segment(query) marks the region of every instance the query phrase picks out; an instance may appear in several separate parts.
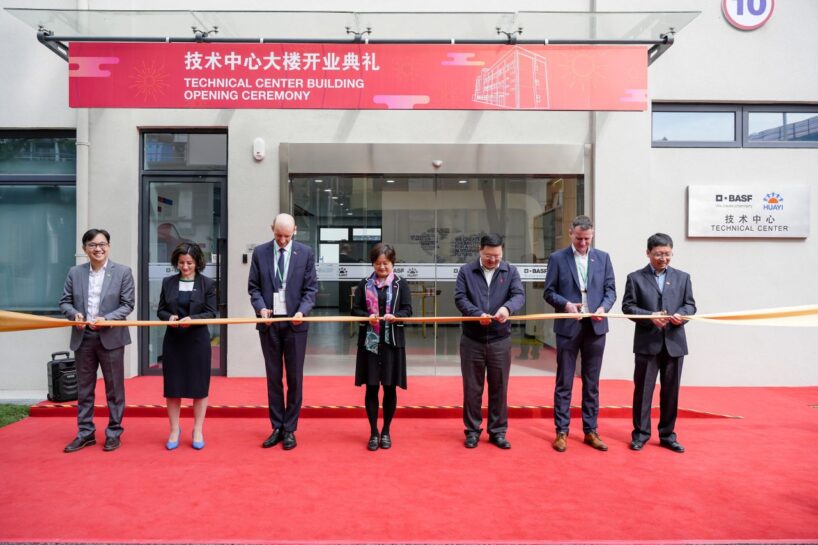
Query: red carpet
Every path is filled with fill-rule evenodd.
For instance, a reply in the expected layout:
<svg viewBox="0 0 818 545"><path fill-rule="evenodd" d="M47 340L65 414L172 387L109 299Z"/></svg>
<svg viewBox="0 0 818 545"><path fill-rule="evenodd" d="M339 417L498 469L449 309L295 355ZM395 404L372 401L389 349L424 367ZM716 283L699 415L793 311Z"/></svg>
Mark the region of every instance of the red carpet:
<svg viewBox="0 0 818 545"><path fill-rule="evenodd" d="M460 377L424 377L409 377L409 390L399 390L399 417L461 418L462 386ZM309 377L305 378L302 417L339 418L360 417L363 409L363 389L353 386L353 378L336 376ZM212 417L268 417L265 378L240 378L212 377L208 415ZM510 416L521 418L552 418L554 377L512 377L509 389ZM148 416L166 417L161 376L128 378L126 387L127 417ZM612 379L601 392L600 414L604 417L631 418L632 382ZM32 408L32 416L76 416L76 402L56 403L45 401ZM708 411L709 401L701 406L680 407L680 417L720 418L732 415ZM97 385L96 400L98 415L107 415L104 398L104 383L100 380ZM581 395L581 382L577 379L573 394L577 405ZM192 416L190 400L183 406L184 415ZM580 417L579 406L572 408L573 417ZM487 392L484 396L484 406L487 401Z"/></svg>
<svg viewBox="0 0 818 545"><path fill-rule="evenodd" d="M359 418L304 418L300 424L296 450L260 449L270 427L263 418L209 418L205 430L207 445L200 453L190 448L191 419L183 419L184 442L176 452L163 450L168 426L162 419L126 416L122 449L104 454L99 444L68 456L60 451L76 432L73 417L29 418L0 430L0 502L0 542L232 543L303 542L342 543L563 543L567 542L656 543L818 543L818 450L817 387L803 388L684 388L681 405L696 410L744 416L740 419L680 417L676 431L688 451L681 456L651 443L641 452L628 451L629 418L601 418L599 430L611 449L604 454L582 444L579 421L574 421L567 453L552 451L553 422L540 418L514 418L510 422L511 451L502 451L483 440L477 450L464 450L461 420L398 417L392 427L393 449L371 453L364 449L369 430L362 413ZM410 391L399 393L399 403L459 404L459 392L447 378L410 378ZM360 403L363 392L344 379L310 377L304 403ZM228 405L234 395L251 404L263 404L263 383L255 379L214 380L213 403ZM548 404L553 378L512 381L512 403ZM155 378L128 381L128 402L160 401ZM603 405L630 404L627 381L604 382L601 387ZM98 419L98 439L105 419Z"/></svg>

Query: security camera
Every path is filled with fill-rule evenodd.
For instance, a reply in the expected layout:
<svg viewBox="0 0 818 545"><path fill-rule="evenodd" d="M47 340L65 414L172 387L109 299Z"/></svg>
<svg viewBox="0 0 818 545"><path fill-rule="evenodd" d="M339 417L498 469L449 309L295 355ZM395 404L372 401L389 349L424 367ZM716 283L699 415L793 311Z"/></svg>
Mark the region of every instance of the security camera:
<svg viewBox="0 0 818 545"><path fill-rule="evenodd" d="M433 159L432 164L435 169L439 169L443 164L443 161L438 159L439 160L434 160Z"/></svg>
<svg viewBox="0 0 818 545"><path fill-rule="evenodd" d="M258 137L254 139L253 146L253 156L256 161L260 161L264 159L265 155L265 142L263 138Z"/></svg>

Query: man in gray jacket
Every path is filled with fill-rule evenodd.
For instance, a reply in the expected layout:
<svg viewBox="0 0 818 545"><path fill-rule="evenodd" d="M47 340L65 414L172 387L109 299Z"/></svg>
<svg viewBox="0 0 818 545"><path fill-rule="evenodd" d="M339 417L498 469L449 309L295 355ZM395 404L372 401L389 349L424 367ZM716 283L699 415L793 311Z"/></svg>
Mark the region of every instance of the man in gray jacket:
<svg viewBox="0 0 818 545"><path fill-rule="evenodd" d="M89 259L89 263L72 267L68 273L60 303L61 310L69 320L92 323L72 328L70 348L75 352L78 384L78 433L76 438L64 448L64 452L70 453L95 444L95 428L93 420L95 391L98 365L102 370L109 412L109 422L106 431L105 452L119 448L123 429L121 424L125 403L124 372L124 347L131 342L128 327L105 327L105 321L124 320L133 310L135 302L133 277L130 268L109 260L110 236L107 231L100 229L90 229L82 237L83 249Z"/></svg>

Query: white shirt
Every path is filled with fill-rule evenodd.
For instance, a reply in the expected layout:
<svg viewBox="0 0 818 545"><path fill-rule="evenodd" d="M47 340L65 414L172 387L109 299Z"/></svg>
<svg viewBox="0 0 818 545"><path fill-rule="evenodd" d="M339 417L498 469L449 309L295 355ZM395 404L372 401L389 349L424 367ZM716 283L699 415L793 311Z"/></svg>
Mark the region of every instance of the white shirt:
<svg viewBox="0 0 818 545"><path fill-rule="evenodd" d="M497 268L489 269L484 266L481 261L480 265L487 283L490 286L493 275Z"/></svg>
<svg viewBox="0 0 818 545"><path fill-rule="evenodd" d="M107 259L105 263L97 272L90 266L86 320L94 320L98 315L102 288L108 263Z"/></svg>
<svg viewBox="0 0 818 545"><path fill-rule="evenodd" d="M581 290L583 292L587 291L588 256L589 251L582 255L572 246L573 253Z"/></svg>

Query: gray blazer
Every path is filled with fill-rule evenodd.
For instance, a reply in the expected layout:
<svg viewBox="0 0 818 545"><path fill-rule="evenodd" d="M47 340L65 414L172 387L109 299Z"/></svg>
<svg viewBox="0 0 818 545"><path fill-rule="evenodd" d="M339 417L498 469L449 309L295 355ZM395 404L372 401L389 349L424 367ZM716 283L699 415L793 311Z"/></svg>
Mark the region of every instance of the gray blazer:
<svg viewBox="0 0 818 545"><path fill-rule="evenodd" d="M133 311L135 303L135 293L133 276L130 268L114 262L109 259L100 297L99 313L107 320L124 320ZM73 320L77 313L81 313L87 318L87 307L90 262L70 268L67 276L62 297L60 299L60 308L68 320ZM128 327L98 328L101 344L108 350L119 348L131 343ZM83 332L72 327L70 345L71 351L76 351L82 342Z"/></svg>

